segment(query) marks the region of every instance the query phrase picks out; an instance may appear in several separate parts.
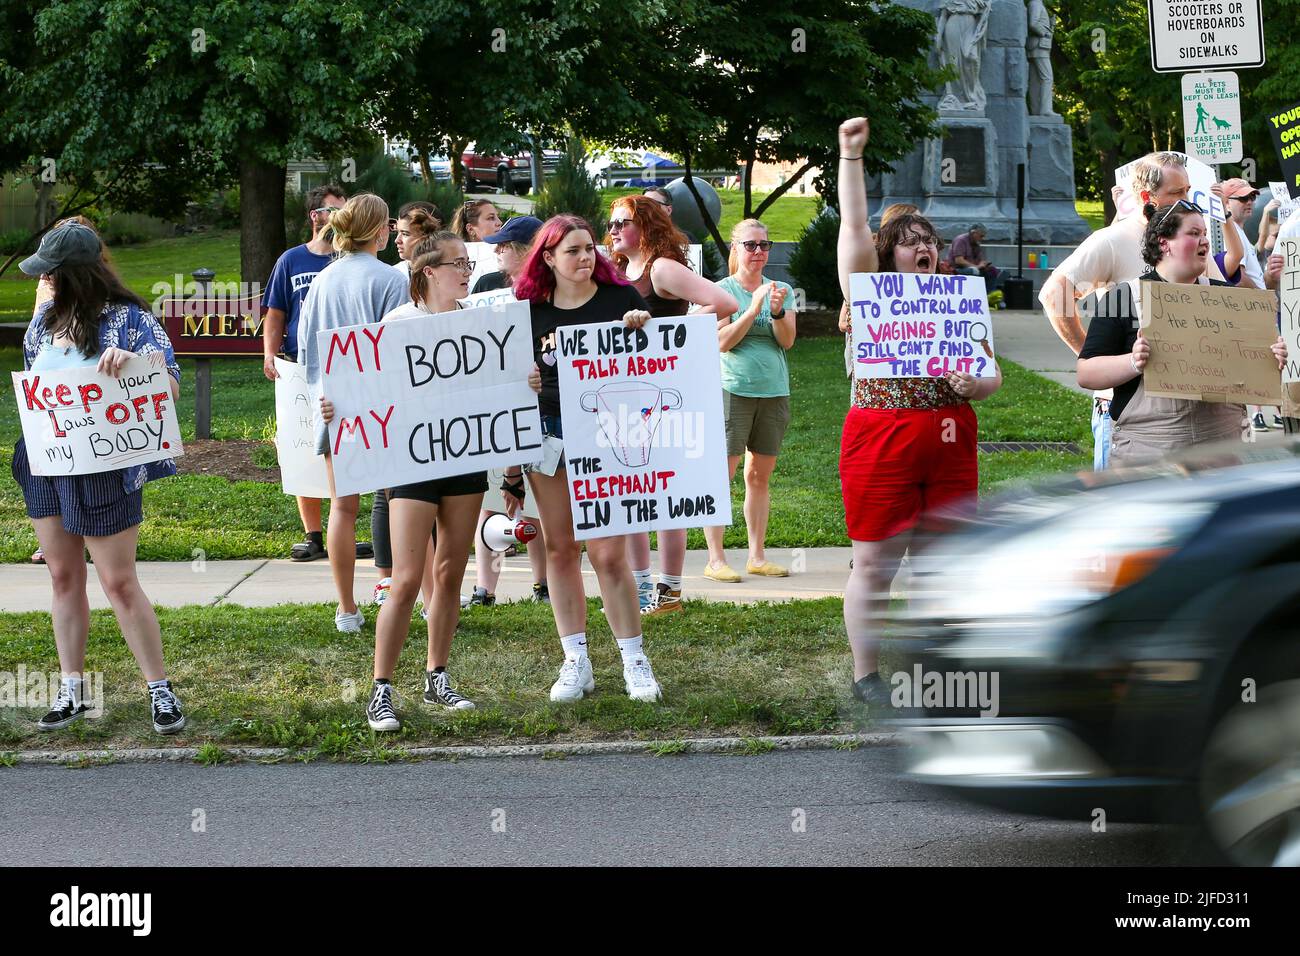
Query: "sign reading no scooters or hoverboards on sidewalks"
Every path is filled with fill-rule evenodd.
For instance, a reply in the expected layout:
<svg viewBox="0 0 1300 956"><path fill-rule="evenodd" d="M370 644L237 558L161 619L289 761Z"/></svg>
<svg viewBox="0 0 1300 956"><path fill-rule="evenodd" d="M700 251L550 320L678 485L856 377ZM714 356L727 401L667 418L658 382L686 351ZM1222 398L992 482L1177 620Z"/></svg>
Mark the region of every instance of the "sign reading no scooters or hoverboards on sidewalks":
<svg viewBox="0 0 1300 956"><path fill-rule="evenodd" d="M1157 72L1181 72L1218 69L1258 68L1265 62L1260 0L1148 0L1152 69Z"/></svg>

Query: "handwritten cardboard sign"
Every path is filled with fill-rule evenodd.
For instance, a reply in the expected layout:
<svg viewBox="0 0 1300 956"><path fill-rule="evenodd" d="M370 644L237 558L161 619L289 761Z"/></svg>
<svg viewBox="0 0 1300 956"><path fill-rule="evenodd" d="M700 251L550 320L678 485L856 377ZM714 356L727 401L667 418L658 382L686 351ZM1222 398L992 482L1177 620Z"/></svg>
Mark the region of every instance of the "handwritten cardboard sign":
<svg viewBox="0 0 1300 956"><path fill-rule="evenodd" d="M580 540L645 531L730 524L731 513L716 316L698 314L650 321L640 330L631 330L621 323L601 323L557 328L558 361L566 466L576 538Z"/></svg>
<svg viewBox="0 0 1300 956"><path fill-rule="evenodd" d="M1271 347L1277 337L1277 297L1272 291L1156 282L1141 282L1141 326L1152 350L1144 374L1145 391L1150 395L1194 400L1273 405L1280 403L1281 377Z"/></svg>
<svg viewBox="0 0 1300 956"><path fill-rule="evenodd" d="M850 308L855 377L859 379L921 377L940 377L952 371L967 372L979 379L996 375L991 322L983 277L890 273L853 273L850 278Z"/></svg>
<svg viewBox="0 0 1300 956"><path fill-rule="evenodd" d="M274 362L278 377L275 382L276 428L276 446L284 494L326 499L330 497L324 457L315 453L315 424L320 414L316 390L307 383L304 366L277 357Z"/></svg>
<svg viewBox="0 0 1300 956"><path fill-rule="evenodd" d="M335 406L335 416L328 429L337 495L346 495L540 460L542 437L536 395L526 382L533 365L529 304L516 302L499 307L485 307L318 332L322 364L322 392Z"/></svg>
<svg viewBox="0 0 1300 956"><path fill-rule="evenodd" d="M47 372L12 372L12 378L31 471L34 475L55 476L94 474L176 457L184 454L168 374L161 352L129 359L118 377L101 374L92 366Z"/></svg>

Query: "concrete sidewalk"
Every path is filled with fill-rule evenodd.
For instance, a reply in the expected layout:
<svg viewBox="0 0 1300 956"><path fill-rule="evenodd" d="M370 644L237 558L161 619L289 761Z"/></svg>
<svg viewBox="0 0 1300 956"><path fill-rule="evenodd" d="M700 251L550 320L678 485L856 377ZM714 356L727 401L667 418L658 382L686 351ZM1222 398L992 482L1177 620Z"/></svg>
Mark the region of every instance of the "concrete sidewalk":
<svg viewBox="0 0 1300 956"><path fill-rule="evenodd" d="M1082 394L1091 395L1091 391L1080 388L1077 383L1076 359L1071 350L1058 337L1042 311L1003 310L993 313L994 348L997 353L1028 369Z"/></svg>
<svg viewBox="0 0 1300 956"><path fill-rule="evenodd" d="M287 603L333 603L336 599L328 561L303 562L260 559L198 562L140 562L138 573L147 596L160 607L230 604L261 608ZM842 596L849 571L851 548L814 548L806 549L768 549L767 558L792 570L788 578L767 578L744 574L745 552L729 551L730 565L744 576L738 584L720 584L702 576L708 554L702 551L688 551L682 588L685 597L746 604L758 602ZM50 611L50 575L44 566L0 564L0 612ZM531 598L533 582L527 556L506 558L496 593L499 602ZM354 594L358 604L369 604L377 578L371 559L357 561ZM109 607L92 568L88 568L89 598L92 609ZM599 596L598 582L584 555L583 574L588 596ZM470 595L476 579L476 565L471 556L461 593Z"/></svg>

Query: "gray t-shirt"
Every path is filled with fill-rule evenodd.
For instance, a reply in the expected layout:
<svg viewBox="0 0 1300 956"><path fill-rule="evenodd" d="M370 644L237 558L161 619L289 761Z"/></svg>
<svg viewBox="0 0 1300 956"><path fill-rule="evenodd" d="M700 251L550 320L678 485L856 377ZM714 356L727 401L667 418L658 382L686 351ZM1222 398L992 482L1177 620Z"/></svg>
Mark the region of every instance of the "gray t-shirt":
<svg viewBox="0 0 1300 956"><path fill-rule="evenodd" d="M317 340L320 331L355 325L378 323L385 314L409 302L409 282L397 270L365 253L342 254L318 274L302 304L298 329L298 360L303 366L307 382L320 394L321 356ZM317 452L323 454L328 450L327 430L323 421L317 421Z"/></svg>

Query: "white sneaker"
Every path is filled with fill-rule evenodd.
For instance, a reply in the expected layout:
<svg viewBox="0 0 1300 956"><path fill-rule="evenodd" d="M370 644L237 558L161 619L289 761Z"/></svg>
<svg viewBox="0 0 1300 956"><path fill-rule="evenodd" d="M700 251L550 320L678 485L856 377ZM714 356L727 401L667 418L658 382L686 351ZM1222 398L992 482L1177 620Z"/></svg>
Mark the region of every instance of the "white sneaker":
<svg viewBox="0 0 1300 956"><path fill-rule="evenodd" d="M363 613L359 609L355 612L350 614L345 612L336 612L335 622L337 630L342 633L359 633L365 623L365 618Z"/></svg>
<svg viewBox="0 0 1300 956"><path fill-rule="evenodd" d="M595 682L589 657L566 657L556 681L550 690L550 700L557 702L566 702L579 700L594 690Z"/></svg>
<svg viewBox="0 0 1300 956"><path fill-rule="evenodd" d="M626 692L634 700L650 702L660 700L662 696L661 688L654 676L649 661L643 656L639 656L624 664L624 675Z"/></svg>
<svg viewBox="0 0 1300 956"><path fill-rule="evenodd" d="M385 577L376 584L373 591L373 603L377 606L381 606L388 598L391 588L392 581L391 577Z"/></svg>

